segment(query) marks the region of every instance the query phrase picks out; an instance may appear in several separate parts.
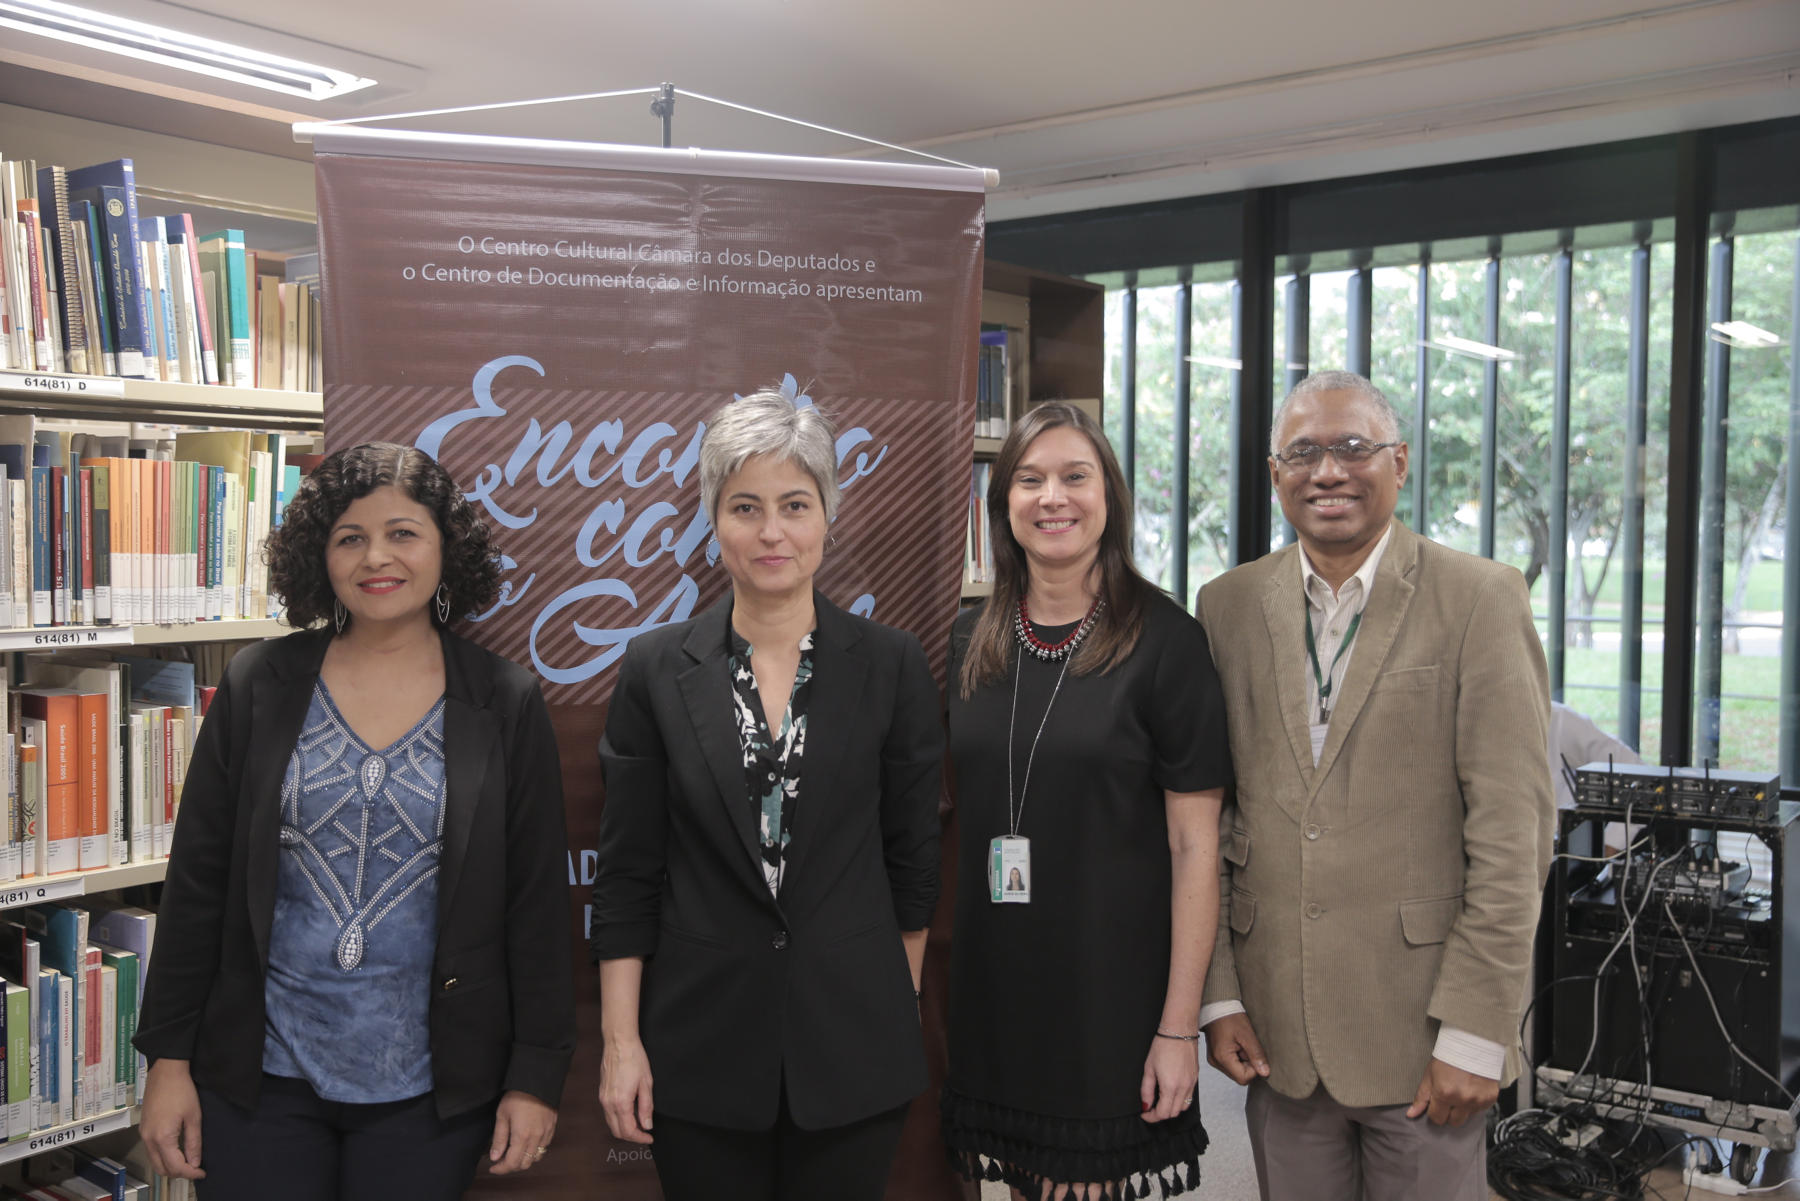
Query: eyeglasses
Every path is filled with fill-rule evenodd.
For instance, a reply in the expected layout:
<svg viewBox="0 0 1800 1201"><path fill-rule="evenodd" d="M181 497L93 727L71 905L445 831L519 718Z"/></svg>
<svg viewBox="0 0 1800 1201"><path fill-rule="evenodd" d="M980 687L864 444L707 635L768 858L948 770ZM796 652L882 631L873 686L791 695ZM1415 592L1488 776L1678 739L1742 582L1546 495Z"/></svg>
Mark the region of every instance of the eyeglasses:
<svg viewBox="0 0 1800 1201"><path fill-rule="evenodd" d="M1399 445L1398 441L1372 442L1354 436L1326 445L1311 443L1296 443L1284 451L1270 455L1273 460L1285 467L1296 469L1311 470L1321 462L1325 454L1330 453L1342 466L1352 466L1366 463L1380 451Z"/></svg>

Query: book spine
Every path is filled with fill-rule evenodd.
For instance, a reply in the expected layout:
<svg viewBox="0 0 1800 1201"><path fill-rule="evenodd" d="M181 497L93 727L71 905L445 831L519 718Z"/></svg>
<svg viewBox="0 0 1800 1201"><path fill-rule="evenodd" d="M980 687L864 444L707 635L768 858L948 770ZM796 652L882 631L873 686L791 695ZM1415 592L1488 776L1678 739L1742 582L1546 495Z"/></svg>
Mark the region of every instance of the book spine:
<svg viewBox="0 0 1800 1201"><path fill-rule="evenodd" d="M243 233L238 230L227 230L225 247L225 265L230 313L231 347L234 381L239 386L249 386L254 379L255 367L251 340L249 283Z"/></svg>
<svg viewBox="0 0 1800 1201"><path fill-rule="evenodd" d="M51 317L52 305L49 292L47 272L51 270L45 250L48 245L35 200L22 201L18 214L27 247L27 268L32 296L32 305L37 315L34 354L38 370L48 372L57 370L61 356L57 354L58 343Z"/></svg>
<svg viewBox="0 0 1800 1201"><path fill-rule="evenodd" d="M37 1128L41 1129L58 1124L61 1089L60 1034L62 1003L60 974L53 969L42 969L40 973L39 1010L40 1075L39 1079Z"/></svg>
<svg viewBox="0 0 1800 1201"><path fill-rule="evenodd" d="M197 332L201 349L201 358L204 381L207 385L221 382L218 350L214 335L215 327L205 289L202 282L198 243L190 214L182 213L179 217L182 227L190 281L197 317Z"/></svg>
<svg viewBox="0 0 1800 1201"><path fill-rule="evenodd" d="M11 493L9 511L11 534L12 576L14 583L9 623L12 628L24 628L31 625L32 565L30 530L31 524L28 480L7 480L7 485Z"/></svg>
<svg viewBox="0 0 1800 1201"><path fill-rule="evenodd" d="M81 870L100 869L109 866L111 830L107 815L109 780L108 698L102 693L83 693L78 697L77 714L78 759L77 764L77 814L78 862Z"/></svg>
<svg viewBox="0 0 1800 1201"><path fill-rule="evenodd" d="M42 844L42 791L41 742L33 740L31 732L21 732L21 741L16 748L19 758L20 819L18 825L21 840L20 879L34 878L43 874L39 851Z"/></svg>
<svg viewBox="0 0 1800 1201"><path fill-rule="evenodd" d="M110 315L120 376L155 379L153 326L150 320L149 296L142 270L142 245L136 222L131 215L126 187L101 186L99 204L112 306Z"/></svg>
<svg viewBox="0 0 1800 1201"><path fill-rule="evenodd" d="M66 468L53 466L49 468L51 491L49 526L51 545L50 559L53 579L53 619L56 624L68 624L70 614L66 556Z"/></svg>
<svg viewBox="0 0 1800 1201"><path fill-rule="evenodd" d="M30 990L20 983L10 982L5 985L7 1022L7 1104L9 1141L19 1141L31 1132L31 1061L32 1055Z"/></svg>
<svg viewBox="0 0 1800 1201"><path fill-rule="evenodd" d="M93 620L98 624L113 624L119 620L113 585L112 548L113 529L111 468L104 459L85 469L91 476L91 529L87 540L93 564L94 600Z"/></svg>
<svg viewBox="0 0 1800 1201"><path fill-rule="evenodd" d="M148 762L147 729L144 713L132 712L129 716L129 739L127 746L125 795L127 804L131 862L147 862L154 857L153 822L150 818L146 798Z"/></svg>
<svg viewBox="0 0 1800 1201"><path fill-rule="evenodd" d="M78 1092L76 1051L80 1045L74 1026L79 1007L78 993L79 979L59 973L61 977L58 982L57 1045L58 1077L57 1084L57 1122L62 1123L73 1121Z"/></svg>
<svg viewBox="0 0 1800 1201"><path fill-rule="evenodd" d="M93 469L79 467L80 538L84 602L88 619L97 624L110 624L110 588L105 589L106 604L102 604L104 565L104 553L95 549L95 501Z"/></svg>
<svg viewBox="0 0 1800 1201"><path fill-rule="evenodd" d="M93 374L114 376L118 374L112 327L108 319L108 290L100 247L101 232L91 204L85 201L72 202L67 229L74 244L80 291L80 313L87 332L90 370Z"/></svg>
<svg viewBox="0 0 1800 1201"><path fill-rule="evenodd" d="M32 473L31 570L32 589L30 607L30 618L32 626L45 627L54 623L53 598L54 582L51 543L53 524L50 511L53 492L50 468L33 466Z"/></svg>

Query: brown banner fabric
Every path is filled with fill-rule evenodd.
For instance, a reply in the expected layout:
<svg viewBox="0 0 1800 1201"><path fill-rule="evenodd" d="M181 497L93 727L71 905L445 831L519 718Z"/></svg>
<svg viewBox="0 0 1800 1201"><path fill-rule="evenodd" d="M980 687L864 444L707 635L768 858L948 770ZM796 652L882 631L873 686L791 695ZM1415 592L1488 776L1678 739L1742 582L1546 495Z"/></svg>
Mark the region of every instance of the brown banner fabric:
<svg viewBox="0 0 1800 1201"><path fill-rule="evenodd" d="M642 1149L610 1140L595 1098L599 1054L597 988L584 940L601 795L595 751L617 662L632 635L695 614L723 594L725 573L709 561L709 524L699 502L697 454L706 415L734 396L774 384L812 401L836 417L844 498L818 583L835 603L917 633L940 673L959 590L969 474L983 233L980 192L562 166L320 154L317 163L326 323L326 432L330 450L374 439L413 443L438 457L493 524L507 567L502 602L460 626L466 633L539 674L558 730L569 817L570 936L580 944L581 1041L552 1155L516 1183L482 1177L477 1191L551 1198L657 1198L652 1166ZM928 1100L917 1105L893 1196L946 1196Z"/></svg>

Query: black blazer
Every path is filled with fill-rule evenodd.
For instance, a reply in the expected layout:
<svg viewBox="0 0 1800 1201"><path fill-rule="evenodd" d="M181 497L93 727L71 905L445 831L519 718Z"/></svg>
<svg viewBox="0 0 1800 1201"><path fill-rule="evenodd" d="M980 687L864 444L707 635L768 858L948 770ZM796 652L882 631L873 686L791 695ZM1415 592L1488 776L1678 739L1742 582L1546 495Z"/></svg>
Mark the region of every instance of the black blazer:
<svg viewBox="0 0 1800 1201"><path fill-rule="evenodd" d="M808 1130L843 1125L904 1104L928 1084L917 1009L900 933L927 927L937 895L939 791L944 744L938 691L915 637L843 612L818 595L806 750L780 896L772 896L761 869L728 671L730 596L692 621L639 635L628 644L600 749L607 796L601 819L592 940L600 959L646 957L639 1025L654 1076L655 1107L682 1119L733 1129L760 1130L774 1126L783 1085L795 1124Z"/></svg>
<svg viewBox="0 0 1800 1201"><path fill-rule="evenodd" d="M575 1027L566 872L566 835L557 749L542 695L529 672L447 631L442 634L445 669L446 837L440 860L429 1036L437 1110L445 1118L487 1103L504 1090L521 1090L556 1106L573 1051ZM248 647L232 660L201 729L186 778L135 1045L147 1057L189 1059L196 1080L245 1108L253 1108L260 1088L265 1026L264 989L277 877L281 784L329 644L329 632L315 629Z"/></svg>

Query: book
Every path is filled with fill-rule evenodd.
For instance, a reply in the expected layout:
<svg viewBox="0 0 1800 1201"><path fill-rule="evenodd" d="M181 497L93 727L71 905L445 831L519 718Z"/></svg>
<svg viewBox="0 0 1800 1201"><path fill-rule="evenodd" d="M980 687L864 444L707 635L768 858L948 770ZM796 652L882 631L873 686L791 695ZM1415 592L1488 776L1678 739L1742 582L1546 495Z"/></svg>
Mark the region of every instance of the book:
<svg viewBox="0 0 1800 1201"><path fill-rule="evenodd" d="M216 278L214 294L220 298L215 326L227 330L230 372L225 382L242 387L254 386L255 365L252 355L251 298L242 230L228 229L203 236L200 240L203 273L210 271ZM223 374L226 355L221 353L221 370Z"/></svg>
<svg viewBox="0 0 1800 1201"><path fill-rule="evenodd" d="M137 1057L132 1048L132 1040L135 1036L139 998L138 956L129 950L107 946L101 942L103 964L112 972L116 987L114 997L116 1023L113 1036L115 1050L113 1079L114 1085L112 1107L127 1107L137 1102Z"/></svg>
<svg viewBox="0 0 1800 1201"><path fill-rule="evenodd" d="M222 382L220 356L218 352L209 289L204 286L201 258L191 214L182 213L178 218L181 228L180 242L187 262L188 286L194 307L195 335L200 351L200 361L203 382L214 385Z"/></svg>
<svg viewBox="0 0 1800 1201"><path fill-rule="evenodd" d="M0 984L0 993L4 994L6 1054L6 1127L8 1142L26 1138L32 1129L31 1113L32 1087L31 1060L34 1054L30 989L10 977Z"/></svg>
<svg viewBox="0 0 1800 1201"><path fill-rule="evenodd" d="M106 188L115 189L110 195L120 201L122 210L117 217L121 260L134 271L141 254L139 239L139 213L133 160L121 158L75 169L66 173L67 184L72 194L94 189L107 196ZM134 316L120 316L119 325L136 331L135 349L141 354L143 346L143 331L150 321L146 299L141 288L132 283L129 295L121 296L121 307L130 309ZM121 362L121 373L133 374ZM143 375L141 359L136 374Z"/></svg>
<svg viewBox="0 0 1800 1201"><path fill-rule="evenodd" d="M68 688L30 688L19 691L24 717L42 723L44 741L39 744L43 774L45 861L43 871L52 875L78 869L80 858L77 789L78 755L78 695Z"/></svg>
<svg viewBox="0 0 1800 1201"><path fill-rule="evenodd" d="M126 796L127 789L125 732L127 715L128 678L126 665L93 652L78 652L70 659L41 660L32 665L32 681L71 689L80 697L84 756L89 753L88 740L95 739L91 752L98 762L82 761L83 790L79 796L82 868L86 869L121 865L129 861L130 840Z"/></svg>
<svg viewBox="0 0 1800 1201"><path fill-rule="evenodd" d="M104 319L108 306L107 287L103 263L100 256L100 234L93 206L87 200L70 202L69 231L74 243L82 320L85 327L91 356L96 346L99 351L98 362L89 361L94 374L117 375L117 363L111 327ZM71 281L65 276L64 285L69 286Z"/></svg>
<svg viewBox="0 0 1800 1201"><path fill-rule="evenodd" d="M79 279L74 241L68 217L69 187L67 171L58 164L39 168L37 172L38 199L49 202L42 210L47 216L44 225L49 235L48 244L56 259L58 276L64 283L59 300L66 370L71 374L84 375L93 373L88 358L88 344L85 327L82 321L78 291L67 286L69 282Z"/></svg>
<svg viewBox="0 0 1800 1201"><path fill-rule="evenodd" d="M258 349L257 386L265 388L281 388L284 365L283 331L284 327L279 280L272 275L263 274L255 276L258 297L257 306Z"/></svg>
<svg viewBox="0 0 1800 1201"><path fill-rule="evenodd" d="M35 1127L41 1129L58 1124L63 1119L61 1113L66 1071L63 1030L64 1020L63 976L53 968L43 967L39 969L38 1012L39 1061L41 1066Z"/></svg>
<svg viewBox="0 0 1800 1201"><path fill-rule="evenodd" d="M166 218L146 216L139 221L140 244L143 252L143 278L149 293L152 332L155 339L158 363L156 377L167 381L198 382L181 375L180 330L177 323L176 284L170 268L169 247Z"/></svg>
<svg viewBox="0 0 1800 1201"><path fill-rule="evenodd" d="M80 185L81 171L71 173L71 197L90 204L92 212L90 238L95 250L100 276L106 285L107 301L101 320L114 348L115 364L112 374L135 378L146 376L147 334L151 327L148 299L144 294L141 273L142 247L136 219L129 215L125 188L114 184Z"/></svg>

